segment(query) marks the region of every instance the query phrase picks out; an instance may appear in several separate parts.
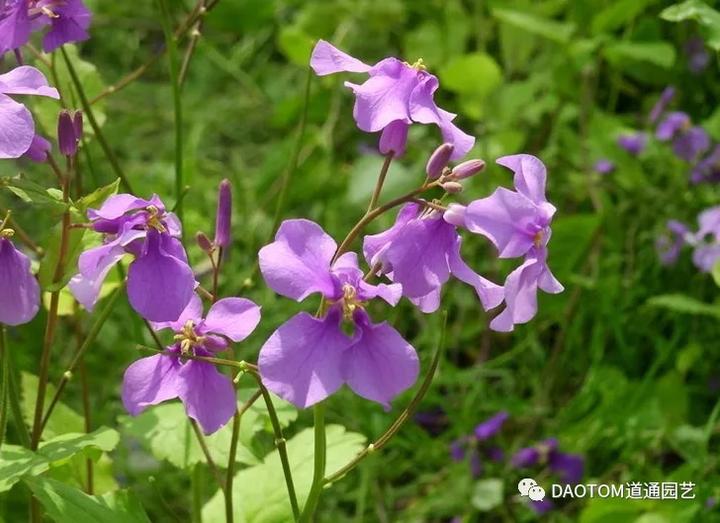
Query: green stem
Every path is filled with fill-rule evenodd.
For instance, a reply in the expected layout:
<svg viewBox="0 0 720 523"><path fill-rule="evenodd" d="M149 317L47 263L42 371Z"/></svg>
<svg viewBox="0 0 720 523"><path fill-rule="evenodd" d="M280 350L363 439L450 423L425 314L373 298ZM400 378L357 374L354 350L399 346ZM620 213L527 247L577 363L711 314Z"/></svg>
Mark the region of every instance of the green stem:
<svg viewBox="0 0 720 523"><path fill-rule="evenodd" d="M175 189L177 205L175 211L180 221L183 221L183 212L182 195L184 186L183 179L183 116L182 109L181 88L177 56L177 38L173 33L170 12L168 5L167 0L157 0L160 6L162 25L165 36L166 44L168 52L168 60L173 99L174 111L175 143Z"/></svg>
<svg viewBox="0 0 720 523"><path fill-rule="evenodd" d="M192 501L192 506L191 517L193 523L202 523L203 487L203 472L200 463L197 463L193 469L191 477Z"/></svg>
<svg viewBox="0 0 720 523"><path fill-rule="evenodd" d="M30 448L31 444L30 434L24 420L22 412L19 389L12 363L12 357L8 351L8 356L10 364L8 383L9 387L9 398L10 408L12 412L14 424L21 443L25 448ZM7 340L5 340L5 347L8 347Z"/></svg>
<svg viewBox="0 0 720 523"><path fill-rule="evenodd" d="M394 157L392 151L386 155L376 184L366 213L370 213L376 206L379 198L391 163Z"/></svg>
<svg viewBox="0 0 720 523"><path fill-rule="evenodd" d="M64 372L49 406L42 419L40 427L40 433L44 429L67 384L88 348L94 343L98 336L102 327L109 317L113 310L121 291L121 287L118 287L111 293L83 342L75 353L71 362L66 371Z"/></svg>
<svg viewBox="0 0 720 523"><path fill-rule="evenodd" d="M257 367L254 365L244 361L237 361L220 358L210 357L196 356L189 354L181 356L184 358L220 365L234 367L246 372L256 372ZM138 344L136 347L140 350L145 350L151 352L173 356L162 349L157 349L143 345Z"/></svg>
<svg viewBox="0 0 720 523"><path fill-rule="evenodd" d="M218 468L211 454L203 433L198 424L194 419L190 419L190 423L199 444L207 462L209 468L216 479L220 488L224 491L225 484Z"/></svg>
<svg viewBox="0 0 720 523"><path fill-rule="evenodd" d="M382 449L411 417L412 417L431 385L440 361L445 345L445 340L447 324L447 311L443 313L442 327L439 341L433 359L420 387L411 401L408 405L385 432L347 464L338 470L323 479L323 484L331 483L340 479L346 474L357 466L361 461L374 452Z"/></svg>
<svg viewBox="0 0 720 523"><path fill-rule="evenodd" d="M318 504L321 493L323 488L326 465L326 450L325 411L325 404L322 401L314 406L313 412L314 416L314 434L315 438L314 451L314 469L312 485L304 508L299 520L300 523L309 523L312 519Z"/></svg>
<svg viewBox="0 0 720 523"><path fill-rule="evenodd" d="M0 357L2 361L2 382L0 386L0 451L1 451L6 431L8 415L9 373L10 362L9 359L9 350L6 341L6 331L4 326L0 324Z"/></svg>
<svg viewBox="0 0 720 523"><path fill-rule="evenodd" d="M81 82L69 57L63 46L60 50L62 54L72 81L80 99L84 114L87 118L100 145L116 175L121 181L126 190L131 193L134 192L115 155L105 138L96 119Z"/></svg>

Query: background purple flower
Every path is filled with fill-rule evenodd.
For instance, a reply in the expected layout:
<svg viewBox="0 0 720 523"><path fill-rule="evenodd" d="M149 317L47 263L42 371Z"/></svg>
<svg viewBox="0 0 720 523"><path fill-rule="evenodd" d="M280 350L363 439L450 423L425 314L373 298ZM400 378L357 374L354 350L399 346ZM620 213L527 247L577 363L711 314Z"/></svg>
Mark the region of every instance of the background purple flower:
<svg viewBox="0 0 720 523"><path fill-rule="evenodd" d="M716 145L708 155L694 166L691 172L690 181L693 183L711 182L713 183L720 182L720 145Z"/></svg>
<svg viewBox="0 0 720 523"><path fill-rule="evenodd" d="M684 44L684 51L686 55L689 70L696 74L705 70L709 63L711 57L706 48L703 39L697 36L693 36Z"/></svg>
<svg viewBox="0 0 720 523"><path fill-rule="evenodd" d="M409 125L413 123L434 124L440 128L444 141L454 146L453 159L462 157L473 147L475 139L462 131L452 123L456 115L437 107L434 101L434 94L439 85L437 77L426 72L421 63L412 66L396 58L386 58L371 67L339 50L324 40L320 40L312 51L311 68L320 76L343 72L367 73L370 78L362 84L344 83L355 93L356 101L353 114L359 128L366 132L384 131L381 137L381 152L386 153L392 151L397 155L403 154Z"/></svg>
<svg viewBox="0 0 720 523"><path fill-rule="evenodd" d="M477 440L487 440L499 432L505 422L509 417L509 413L505 411L500 411L492 417L477 425L474 430L474 434Z"/></svg>
<svg viewBox="0 0 720 523"><path fill-rule="evenodd" d="M636 132L632 133L628 133L620 135L617 140L618 145L632 155L637 156L643 152L646 147L648 138L646 133L642 132Z"/></svg>
<svg viewBox="0 0 720 523"><path fill-rule="evenodd" d="M258 363L261 376L267 388L301 408L315 404L335 392L345 383L357 394L389 408L391 399L415 383L419 369L419 361L414 349L389 323L373 324L364 309L366 302L377 296L394 306L401 297L401 285L372 285L364 281L355 253L346 253L330 265L338 245L316 223L306 220L286 220L278 230L274 242L262 248L259 253L260 268L266 282L275 292L299 301L315 292L320 292L330 306L324 318L317 318L303 312L292 317L275 331L261 348ZM340 326L346 320L355 329L352 337L345 334Z"/></svg>
<svg viewBox="0 0 720 523"><path fill-rule="evenodd" d="M720 206L716 206L705 210L698 216L699 228L697 232L690 236L689 240L694 247L693 258L693 263L703 272L710 273L720 258Z"/></svg>
<svg viewBox="0 0 720 523"><path fill-rule="evenodd" d="M30 95L45 96L58 99L59 95L56 89L49 87L45 76L38 70L29 66L22 66L0 75L0 158L18 158L28 151L36 137L34 121L30 112L25 106L13 100L9 95Z"/></svg>
<svg viewBox="0 0 720 523"><path fill-rule="evenodd" d="M653 125L663 114L674 97L676 93L674 86L669 86L664 89L659 98L651 110L648 116L648 122Z"/></svg>
<svg viewBox="0 0 720 523"><path fill-rule="evenodd" d="M600 159L595 162L593 169L599 174L604 175L612 173L616 168L615 164L611 161L607 159Z"/></svg>
<svg viewBox="0 0 720 523"><path fill-rule="evenodd" d="M176 342L163 353L138 360L128 367L124 376L122 392L123 404L131 415L137 415L150 406L170 399L179 398L185 406L188 416L197 421L206 434L211 434L226 424L236 411L236 399L234 387L230 378L218 371L212 363L184 358L185 355L209 356L228 347L228 340L239 342L246 338L255 328L260 320L260 308L250 300L239 298L225 298L213 304L206 317L202 316L202 301L194 294L187 307L175 322L153 323L153 328L158 331L169 328L176 332Z"/></svg>
<svg viewBox="0 0 720 523"><path fill-rule="evenodd" d="M669 220L666 226L669 234L658 237L655 245L663 265L670 265L676 262L682 248L686 243L686 238L690 231L686 225L676 220Z"/></svg>
<svg viewBox="0 0 720 523"><path fill-rule="evenodd" d="M0 290L0 324L11 325L17 325L26 323L32 320L39 310L40 298L40 291L39 286L31 271L29 258L16 249L10 239L12 232L8 229L4 229L0 225Z"/></svg>

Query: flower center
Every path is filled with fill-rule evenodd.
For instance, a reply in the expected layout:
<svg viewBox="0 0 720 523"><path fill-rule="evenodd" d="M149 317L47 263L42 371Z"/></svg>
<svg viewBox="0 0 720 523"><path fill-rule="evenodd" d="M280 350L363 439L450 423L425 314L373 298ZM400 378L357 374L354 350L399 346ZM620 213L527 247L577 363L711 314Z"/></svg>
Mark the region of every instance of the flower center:
<svg viewBox="0 0 720 523"><path fill-rule="evenodd" d="M145 210L149 214L146 223L147 227L155 229L159 232L163 233L168 231L167 229L161 220L163 216L160 211L157 207L153 205L148 205Z"/></svg>
<svg viewBox="0 0 720 523"><path fill-rule="evenodd" d="M10 228L3 228L5 229L0 229L0 239L4 239L11 238L14 234L14 230Z"/></svg>
<svg viewBox="0 0 720 523"><path fill-rule="evenodd" d="M541 229L541 231L539 231L534 235L533 242L535 246L535 247L539 248L542 244L544 237L544 233Z"/></svg>
<svg viewBox="0 0 720 523"><path fill-rule="evenodd" d="M195 329L195 325L192 320L188 320L184 325L181 332L174 336L175 341L180 342L181 352L182 355L188 355L193 353L195 348L202 345L206 339L204 336L198 335Z"/></svg>
<svg viewBox="0 0 720 523"><path fill-rule="evenodd" d="M424 63L424 59L420 58L413 63L410 67L419 71L427 71L427 67Z"/></svg>
<svg viewBox="0 0 720 523"><path fill-rule="evenodd" d="M346 320L351 320L355 310L362 307L362 301L357 296L357 292L355 287L349 284L344 284L342 289L343 291L343 296L341 299L342 303L343 315Z"/></svg>

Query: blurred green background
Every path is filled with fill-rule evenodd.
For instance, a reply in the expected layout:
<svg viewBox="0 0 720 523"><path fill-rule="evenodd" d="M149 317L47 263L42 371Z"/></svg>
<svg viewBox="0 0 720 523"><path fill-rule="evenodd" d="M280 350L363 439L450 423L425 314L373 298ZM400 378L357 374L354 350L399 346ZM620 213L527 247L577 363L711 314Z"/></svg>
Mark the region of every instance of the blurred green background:
<svg viewBox="0 0 720 523"><path fill-rule="evenodd" d="M278 192L297 140L311 48L320 37L370 64L392 54L413 63L419 57L440 80L437 105L459 114L457 124L478 139L470 156L488 161L488 171L472 179L458 200L466 203L512 181L508 173L493 164L499 156L524 152L539 156L549 168L548 198L558 208L550 244L549 266L567 289L562 295L541 297L538 317L510 334L493 333L472 289L453 281L444 291L443 306L448 312L446 352L433 386L420 409L432 419L432 428L409 422L388 447L323 494L318 521L387 522L494 521L670 522L720 521L713 501L720 496L718 400L720 373L718 288L711 276L697 272L686 252L674 267L661 267L653 245L669 217L693 223L699 211L718 202L717 187L689 185L689 166L673 156L668 146L653 141L638 159L616 146L618 133L644 128L647 113L665 86L674 85L678 92L672 107L686 111L720 141L718 53L709 46L710 64L699 74L689 71L685 43L698 36L712 42L719 35L693 19L676 23L659 17L672 2L653 0L502 1L440 0L222 0L207 16L183 91L186 177L185 226L189 239L198 231L212 232L217 183L227 176L235 186L234 242L221 279L222 294L248 296L263 305L263 322L236 354L252 362L271 331L297 310L313 310L314 302L298 305L267 290L255 269L257 250L271 238ZM203 504L218 491L207 469L181 457L188 429L176 404L132 424L118 399L123 370L140 355L134 345L152 341L123 298L86 358L94 428L104 425L121 431L119 447L98 461L95 492L129 486L154 522L188 521L194 499ZM373 153L379 137L358 131L352 118L352 96L342 84L349 74L311 79L306 129L281 216L312 218L340 239L363 213L383 159ZM694 501L564 500L542 516L516 495L516 482L527 475L551 482L543 467L519 472L507 463L486 461L482 474L474 478L468 463L451 461L448 445L501 409L511 416L494 442L510 454L549 437L558 437L562 449L585 457L584 482L689 481L696 483ZM167 63L163 57L136 83L97 104L104 132L138 195L174 200L174 122ZM92 39L79 47L84 83L91 97L145 61L164 45L159 13L154 2L94 2ZM371 439L382 433L411 396L407 392L388 413L344 390L329 401L328 421ZM433 126L413 126L407 154L391 166L384 199L399 195L422 182L425 162L441 138ZM426 370L439 337L440 315L425 316L405 301L395 309L379 306L372 315L389 320L415 344ZM45 317L42 312L31 325L9 331L16 367L36 374ZM20 223L43 245L56 231L56 217L2 192L0 206L13 208ZM51 379L56 384L72 354L77 333L87 332L92 318L83 312L66 316L54 354ZM471 266L499 283L514 265L499 262L486 241L468 235L462 251ZM87 188L109 184L116 178L96 141L91 138L80 159ZM247 423L245 467L272 450L272 436L259 409ZM51 434L82 429L78 380L69 386ZM274 504L255 482L273 484L282 505L282 483L259 473L240 482L237 505L259 506ZM0 498L0 518L12 523L26 518L27 488L19 484ZM288 439L312 425L311 413L286 411ZM55 185L51 172L35 165L20 165L29 178L46 187ZM41 125L51 130L57 105L33 101ZM53 470L57 477L82 484L82 468L73 462ZM247 521L286 522L284 511L247 511ZM617 169L605 177L592 171L596 159L611 158ZM223 521L216 497L205 509L205 522ZM171 2L177 25L194 3ZM206 266L204 255L190 241L188 251L197 268ZM392 213L372 224L368 232L378 232L393 223ZM15 165L3 162L0 176L15 175ZM32 389L32 377L23 377L26 396ZM309 453L310 438L295 447ZM60 88L71 94L69 82L61 78Z"/></svg>

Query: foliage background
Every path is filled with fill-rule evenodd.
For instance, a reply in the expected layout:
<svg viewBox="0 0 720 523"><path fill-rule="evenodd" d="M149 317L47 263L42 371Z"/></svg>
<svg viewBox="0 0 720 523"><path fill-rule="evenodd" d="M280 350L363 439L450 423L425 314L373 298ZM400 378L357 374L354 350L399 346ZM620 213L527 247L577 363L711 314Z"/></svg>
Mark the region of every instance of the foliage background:
<svg viewBox="0 0 720 523"><path fill-rule="evenodd" d="M693 223L699 211L718 202L717 188L689 186L688 167L655 141L640 159L633 158L614 144L619 132L643 127L647 112L667 84L678 87L676 103L720 141L719 81L716 53L702 74L690 74L682 45L700 30L695 22L671 23L658 16L671 3L654 0L503 1L419 0L222 0L207 18L183 93L186 137L186 231L212 230L217 182L228 176L235 186L234 244L222 277L222 292L250 297L263 305L263 322L236 356L252 361L270 332L300 307L267 291L255 269L257 249L271 238L277 195L293 149L302 112L309 51L319 37L371 63L391 54L412 62L420 56L441 81L438 104L459 114L459 126L479 138L473 154L488 161L488 171L472 180L460 199L467 202L511 181L493 162L497 157L522 151L537 155L549 166L549 198L558 208L548 261L567 292L542 299L538 318L509 335L493 333L471 290L453 282L443 294L449 316L446 356L422 410L443 412L435 433L409 423L389 447L323 495L320 521L448 521L455 515L469 521L683 522L720 520L707 500L720 496L718 469L718 291L711 277L697 272L686 254L675 267L661 268L652 244L670 217ZM123 298L86 359L94 427L107 426L121 431L118 446L97 463L98 492L129 486L153 522L188 520L194 503L210 500L216 490L207 469L180 457L187 431L176 408L154 409L168 417L163 429L159 414L139 425L129 422L118 397L123 370L139 356L134 346L151 341ZM311 80L307 128L281 215L313 219L341 238L363 212L382 160L371 152L378 138L358 131L351 117L352 99L338 76ZM573 500L540 517L515 496L515 485L524 474L504 464L488 464L480 478L472 478L467 464L449 460L448 444L500 409L512 414L498 440L508 453L555 435L563 449L586 457L585 482L691 480L698 484L694 501ZM106 135L138 193L173 200L173 108L165 61L160 61L139 81L99 103ZM154 2L99 2L88 2L95 15L91 40L80 46L86 89L95 94L143 62L164 44L159 14ZM329 402L329 420L369 439L380 434L394 416L344 390ZM439 142L435 128L415 126L407 154L391 168L385 197L402 193L422 181L426 157ZM439 335L439 316L424 316L405 303L384 315L415 343L426 369ZM35 374L45 319L41 313L32 324L9 332L16 367ZM0 192L0 206L13 208L20 223L43 245L58 222L52 213ZM50 375L56 383L71 357L77 333L89 329L89 315L79 312L62 325ZM85 185L99 188L115 178L96 141L89 142L81 159ZM497 281L508 271L478 237L465 241L464 253L471 265ZM259 411L244 437L246 466L255 463L272 448L272 437ZM80 389L73 381L54 420L58 431L82 431ZM19 484L0 498L0 518L11 522L25 519L28 487ZM236 504L273 504L271 493L252 489L270 478L247 476ZM287 413L289 438L312 424L310 412ZM20 168L37 184L53 186L52 173L25 163ZM601 157L613 159L618 169L607 177L596 176L591 166ZM50 130L56 105L38 101L39 120ZM58 479L77 477L77 462L53 467ZM249 521L283 521L283 510L246 516ZM176 22L192 3L174 2ZM0 168L1 176L14 175L16 168L6 161ZM373 233L391 224L392 215L371 226ZM203 268L203 255L191 245L191 258ZM212 503L204 509L207 522L215 520ZM31 394L33 377L24 376L24 389ZM345 452L350 457L361 442L356 439Z"/></svg>

